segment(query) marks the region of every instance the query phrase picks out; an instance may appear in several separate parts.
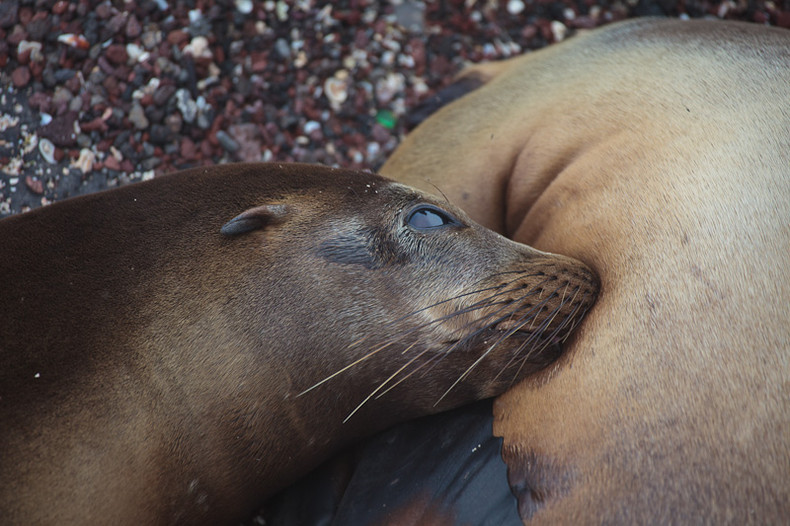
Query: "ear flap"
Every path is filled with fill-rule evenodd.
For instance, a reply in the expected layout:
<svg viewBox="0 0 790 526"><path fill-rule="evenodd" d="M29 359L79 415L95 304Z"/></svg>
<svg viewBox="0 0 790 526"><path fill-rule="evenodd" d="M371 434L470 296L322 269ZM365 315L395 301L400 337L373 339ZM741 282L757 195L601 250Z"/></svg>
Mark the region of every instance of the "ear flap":
<svg viewBox="0 0 790 526"><path fill-rule="evenodd" d="M242 234L265 227L267 225L279 223L286 219L288 212L288 207L283 204L266 204L245 211L229 221L221 228L221 234L228 236L234 236Z"/></svg>

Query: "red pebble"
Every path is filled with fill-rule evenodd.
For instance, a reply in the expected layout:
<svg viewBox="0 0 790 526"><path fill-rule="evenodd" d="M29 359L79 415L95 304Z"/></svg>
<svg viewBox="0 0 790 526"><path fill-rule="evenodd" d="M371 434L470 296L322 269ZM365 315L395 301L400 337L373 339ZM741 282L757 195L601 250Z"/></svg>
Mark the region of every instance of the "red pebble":
<svg viewBox="0 0 790 526"><path fill-rule="evenodd" d="M25 86L29 83L31 76L30 71L27 66L20 66L13 71L11 76L13 84L18 88L21 88Z"/></svg>

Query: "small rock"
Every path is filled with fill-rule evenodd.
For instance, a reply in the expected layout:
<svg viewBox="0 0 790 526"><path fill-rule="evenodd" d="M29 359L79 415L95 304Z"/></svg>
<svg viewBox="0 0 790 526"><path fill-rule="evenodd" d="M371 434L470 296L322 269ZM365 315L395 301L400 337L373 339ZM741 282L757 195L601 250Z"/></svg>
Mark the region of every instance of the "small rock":
<svg viewBox="0 0 790 526"><path fill-rule="evenodd" d="M19 43L24 40L27 40L29 34L23 29L21 25L16 25L11 32L6 38L7 43L12 46L18 46Z"/></svg>
<svg viewBox="0 0 790 526"><path fill-rule="evenodd" d="M291 56L291 49L289 44L287 40L280 38L275 43L275 50L278 55L283 59L289 59Z"/></svg>
<svg viewBox="0 0 790 526"><path fill-rule="evenodd" d="M187 137L184 137L181 142L180 149L180 155L185 159L190 160L194 160L197 155L197 148L195 144L192 140Z"/></svg>
<svg viewBox="0 0 790 526"><path fill-rule="evenodd" d="M252 0L235 0L235 6L239 12L245 15L250 14L252 11L254 6Z"/></svg>
<svg viewBox="0 0 790 526"><path fill-rule="evenodd" d="M150 129L150 141L154 144L162 146L167 144L171 142L173 134L169 128L163 125L159 124L153 124Z"/></svg>
<svg viewBox="0 0 790 526"><path fill-rule="evenodd" d="M57 116L48 124L39 128L39 135L52 141L56 146L63 147L68 147L73 146L76 142L76 137L77 133L75 129L78 114L73 112L68 112Z"/></svg>
<svg viewBox="0 0 790 526"><path fill-rule="evenodd" d="M13 26L17 21L19 4L18 0L0 1L0 28L6 29Z"/></svg>
<svg viewBox="0 0 790 526"><path fill-rule="evenodd" d="M158 106L164 106L173 95L176 91L176 87L170 84L165 84L160 86L153 92L153 102Z"/></svg>
<svg viewBox="0 0 790 526"><path fill-rule="evenodd" d="M95 12L97 17L102 20L106 19L110 17L112 13L112 5L108 2L103 2L96 6Z"/></svg>
<svg viewBox="0 0 790 526"><path fill-rule="evenodd" d="M71 69L59 69L55 71L53 77L56 83L60 84L64 83L73 78L76 74L75 70Z"/></svg>
<svg viewBox="0 0 790 526"><path fill-rule="evenodd" d="M120 32L122 28L126 25L127 21L128 14L124 12L120 12L110 18L105 27L106 31L112 36Z"/></svg>
<svg viewBox="0 0 790 526"><path fill-rule="evenodd" d="M405 79L402 74L390 72L386 77L376 82L376 96L379 103L383 105L388 103L397 95L403 92L405 84Z"/></svg>
<svg viewBox="0 0 790 526"><path fill-rule="evenodd" d="M70 34L62 34L58 36L57 40L71 47L86 50L90 48L90 43L85 37L81 35L74 34L68 33Z"/></svg>
<svg viewBox="0 0 790 526"><path fill-rule="evenodd" d="M177 29L168 33L167 37L167 41L171 44L175 46L179 46L185 42L189 39L189 34L185 31Z"/></svg>
<svg viewBox="0 0 790 526"><path fill-rule="evenodd" d="M551 22L551 31L555 42L560 42L564 39L567 34L567 27L561 22L555 20Z"/></svg>
<svg viewBox="0 0 790 526"><path fill-rule="evenodd" d="M80 154L77 160L71 163L71 167L81 170L83 174L88 174L92 171L95 160L95 154L90 150L84 147L80 152Z"/></svg>
<svg viewBox="0 0 790 526"><path fill-rule="evenodd" d="M29 83L31 76L29 68L26 66L19 66L11 73L12 81L15 87L19 88L23 88Z"/></svg>
<svg viewBox="0 0 790 526"><path fill-rule="evenodd" d="M285 1L281 0L276 2L275 12L277 17L279 21L284 22L288 20L288 16L289 6Z"/></svg>
<svg viewBox="0 0 790 526"><path fill-rule="evenodd" d="M32 108L36 109L40 112L45 114L49 112L51 108L51 98L48 94L41 92L37 92L32 94L28 100L28 102ZM43 122L42 120L42 125L48 124L48 122Z"/></svg>
<svg viewBox="0 0 790 526"><path fill-rule="evenodd" d="M348 97L348 89L347 74L339 78L337 72L334 76L327 79L324 84L324 92L330 103L333 109L337 110Z"/></svg>
<svg viewBox="0 0 790 526"><path fill-rule="evenodd" d="M310 135L314 132L321 129L320 123L316 121L307 121L303 127L303 131L306 135Z"/></svg>
<svg viewBox="0 0 790 526"><path fill-rule="evenodd" d="M68 9L70 2L63 0L59 0L52 6L52 12L57 15L61 15Z"/></svg>
<svg viewBox="0 0 790 526"><path fill-rule="evenodd" d="M40 41L45 38L50 31L51 27L51 21L48 13L41 11L35 15L25 28L28 33L30 39L36 41Z"/></svg>
<svg viewBox="0 0 790 526"><path fill-rule="evenodd" d="M139 103L134 103L129 113L129 121L134 125L136 129L140 130L144 130L149 127L149 122L142 107Z"/></svg>
<svg viewBox="0 0 790 526"><path fill-rule="evenodd" d="M209 46L208 39L204 36L197 36L192 39L188 45L183 48L183 53L192 55L195 58L213 58Z"/></svg>
<svg viewBox="0 0 790 526"><path fill-rule="evenodd" d="M68 105L71 102L73 95L69 90L62 86L57 86L52 97L52 102L55 106L57 108Z"/></svg>
<svg viewBox="0 0 790 526"><path fill-rule="evenodd" d="M134 43L127 43L126 46L126 51L128 56L131 63L136 63L144 61L150 57L150 53L146 51L140 46Z"/></svg>
<svg viewBox="0 0 790 526"><path fill-rule="evenodd" d="M125 64L128 60L128 54L124 45L118 44L113 44L108 47L105 51L105 57L111 62L117 65L121 65Z"/></svg>
<svg viewBox="0 0 790 526"><path fill-rule="evenodd" d="M38 145L40 153L44 160L51 164L55 164L56 162L54 155L55 153L55 147L53 143L49 140L45 138L41 138Z"/></svg>
<svg viewBox="0 0 790 526"><path fill-rule="evenodd" d="M142 33L140 40L144 48L150 50L157 46L161 43L162 39L162 35L161 31L157 30L149 30Z"/></svg>
<svg viewBox="0 0 790 526"><path fill-rule="evenodd" d="M170 113L165 118L165 125L169 129L175 134L180 133L183 125L183 119L179 113Z"/></svg>
<svg viewBox="0 0 790 526"><path fill-rule="evenodd" d="M43 182L38 179L28 175L25 178L25 183L28 188L35 194L42 195L44 192Z"/></svg>
<svg viewBox="0 0 790 526"><path fill-rule="evenodd" d="M176 98L177 106L182 115L185 122L192 123L195 119L198 110L196 102L192 98L188 90L181 88L176 93Z"/></svg>
<svg viewBox="0 0 790 526"><path fill-rule="evenodd" d="M223 130L219 130L216 134L216 138L220 143L228 152L233 153L239 150L240 146L228 133Z"/></svg>
<svg viewBox="0 0 790 526"><path fill-rule="evenodd" d="M125 31L128 38L133 39L141 35L142 28L140 23L134 15L131 15L128 19L126 25Z"/></svg>
<svg viewBox="0 0 790 526"><path fill-rule="evenodd" d="M121 167L121 162L112 155L107 155L103 162L104 166L109 169L115 171L119 171Z"/></svg>
<svg viewBox="0 0 790 526"><path fill-rule="evenodd" d="M34 62L38 62L43 61L44 57L41 51L43 45L39 42L36 42L24 40L18 44L17 52L18 56L29 52L29 60Z"/></svg>

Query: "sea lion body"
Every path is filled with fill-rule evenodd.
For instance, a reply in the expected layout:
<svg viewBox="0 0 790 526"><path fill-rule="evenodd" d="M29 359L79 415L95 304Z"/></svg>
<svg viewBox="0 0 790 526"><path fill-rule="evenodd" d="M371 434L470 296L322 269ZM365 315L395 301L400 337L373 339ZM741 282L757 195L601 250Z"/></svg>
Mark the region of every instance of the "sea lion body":
<svg viewBox="0 0 790 526"><path fill-rule="evenodd" d="M593 275L580 263L521 246L469 222L463 212L407 187L373 175L304 165L244 164L193 170L106 192L69 200L0 222L0 271L5 282L0 310L0 514L5 524L154 524L235 522L251 514L266 496L301 476L342 445L399 421L500 393L514 380L547 364L558 355L558 345L592 302L596 285Z"/></svg>
<svg viewBox="0 0 790 526"><path fill-rule="evenodd" d="M505 62L474 67L467 73L487 84L440 110L411 133L382 169L384 175L428 191L437 188L480 223L539 249L570 255L587 263L601 276L601 297L562 358L551 368L509 390L495 405L495 433L504 437L504 456L522 519L530 524L784 523L790 515L790 201L790 31L738 23L703 21L635 20L586 33L561 44Z"/></svg>

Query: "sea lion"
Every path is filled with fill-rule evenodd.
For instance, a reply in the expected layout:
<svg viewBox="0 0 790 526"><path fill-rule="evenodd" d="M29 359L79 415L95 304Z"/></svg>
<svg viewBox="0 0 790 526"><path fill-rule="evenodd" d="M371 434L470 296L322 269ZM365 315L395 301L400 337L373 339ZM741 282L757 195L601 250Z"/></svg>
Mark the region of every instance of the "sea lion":
<svg viewBox="0 0 790 526"><path fill-rule="evenodd" d="M473 67L466 74L486 84L438 111L410 134L381 170L382 174L430 192L437 188L478 222L523 243L585 261L601 278L601 296L581 330L555 365L510 390L496 401L494 433L504 437L504 456L522 519L530 524L784 523L790 515L790 92L790 33L785 30L741 23L644 19L615 24L509 61Z"/></svg>
<svg viewBox="0 0 790 526"><path fill-rule="evenodd" d="M234 523L252 513L263 498L297 478L343 445L399 421L499 394L514 381L544 367L559 355L559 346L591 305L597 288L595 276L581 263L519 245L473 223L455 206L375 175L305 165L243 164L195 169L106 192L80 197L0 221L0 272L4 280L0 317L0 511L5 524L125 524Z"/></svg>

